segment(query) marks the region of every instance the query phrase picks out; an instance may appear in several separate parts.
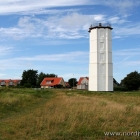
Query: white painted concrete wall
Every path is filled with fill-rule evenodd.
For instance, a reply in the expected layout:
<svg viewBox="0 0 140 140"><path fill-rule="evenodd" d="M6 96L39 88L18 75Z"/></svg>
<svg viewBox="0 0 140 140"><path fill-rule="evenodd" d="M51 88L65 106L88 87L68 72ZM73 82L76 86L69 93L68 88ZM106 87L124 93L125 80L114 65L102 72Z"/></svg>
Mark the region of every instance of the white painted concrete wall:
<svg viewBox="0 0 140 140"><path fill-rule="evenodd" d="M112 55L112 40L111 29L107 28L94 28L96 29L91 29L90 34L90 49L89 72L89 91L113 91L113 72Z"/></svg>

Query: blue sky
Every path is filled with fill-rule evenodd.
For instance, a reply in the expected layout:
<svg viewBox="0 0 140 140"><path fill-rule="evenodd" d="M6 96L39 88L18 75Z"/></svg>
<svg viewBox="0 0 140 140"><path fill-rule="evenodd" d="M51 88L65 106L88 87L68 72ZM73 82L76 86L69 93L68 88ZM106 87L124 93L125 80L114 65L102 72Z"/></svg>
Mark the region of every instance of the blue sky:
<svg viewBox="0 0 140 140"><path fill-rule="evenodd" d="M0 0L0 79L21 79L22 71L30 69L38 70L38 72L53 73L63 77L65 81L66 81L74 76L78 81L79 77L88 76L89 62L89 35L88 30L91 24L102 22L110 22L113 28L112 33L113 66L113 77L119 82L128 74L133 71L137 71L140 72L140 14L140 0L81 0L83 1L75 0L26 0Z"/></svg>

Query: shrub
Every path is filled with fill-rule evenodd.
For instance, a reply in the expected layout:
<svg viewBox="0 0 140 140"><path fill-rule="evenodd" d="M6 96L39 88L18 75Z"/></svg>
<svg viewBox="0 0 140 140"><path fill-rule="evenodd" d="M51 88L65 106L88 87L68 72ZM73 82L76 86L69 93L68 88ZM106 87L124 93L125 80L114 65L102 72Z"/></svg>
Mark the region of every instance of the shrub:
<svg viewBox="0 0 140 140"><path fill-rule="evenodd" d="M140 73L136 72L138 71L133 71L135 72L132 72L126 76L122 81L121 79L121 85L125 86L128 90L138 90L140 86Z"/></svg>
<svg viewBox="0 0 140 140"><path fill-rule="evenodd" d="M127 91L129 90L125 87L119 86L115 87L114 86L114 91Z"/></svg>

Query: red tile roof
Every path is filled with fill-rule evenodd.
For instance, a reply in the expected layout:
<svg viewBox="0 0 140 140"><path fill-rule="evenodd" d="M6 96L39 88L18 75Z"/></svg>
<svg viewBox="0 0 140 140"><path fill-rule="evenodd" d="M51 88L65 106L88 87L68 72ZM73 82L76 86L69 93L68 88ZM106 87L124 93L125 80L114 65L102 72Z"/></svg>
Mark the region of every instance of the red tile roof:
<svg viewBox="0 0 140 140"><path fill-rule="evenodd" d="M50 86L59 85L61 81L63 78L61 77L46 77L48 78L44 78L40 85L43 86ZM50 82L52 83L47 83L47 81Z"/></svg>
<svg viewBox="0 0 140 140"><path fill-rule="evenodd" d="M85 78L88 80L90 79L87 77L80 77L79 81L78 81L77 85L81 85L81 81Z"/></svg>
<svg viewBox="0 0 140 140"><path fill-rule="evenodd" d="M22 80L16 79L0 79L0 82L4 82L7 83L12 82L17 83L21 81Z"/></svg>
<svg viewBox="0 0 140 140"><path fill-rule="evenodd" d="M15 83L17 83L21 81L22 80L11 80Z"/></svg>

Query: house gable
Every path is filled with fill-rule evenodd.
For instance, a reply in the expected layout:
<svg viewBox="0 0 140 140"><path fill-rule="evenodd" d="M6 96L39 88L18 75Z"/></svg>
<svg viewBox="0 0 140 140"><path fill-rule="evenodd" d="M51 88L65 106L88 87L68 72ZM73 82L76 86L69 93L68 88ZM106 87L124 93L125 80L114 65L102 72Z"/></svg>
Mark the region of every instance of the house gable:
<svg viewBox="0 0 140 140"><path fill-rule="evenodd" d="M88 77L80 77L80 78L77 85L86 84L84 83L88 84L88 80L89 82Z"/></svg>
<svg viewBox="0 0 140 140"><path fill-rule="evenodd" d="M62 85L64 86L62 87L65 87L65 83L63 78L61 79L59 84Z"/></svg>
<svg viewBox="0 0 140 140"><path fill-rule="evenodd" d="M80 78L77 85L77 89L88 89L88 81L89 81L88 77L80 77Z"/></svg>

